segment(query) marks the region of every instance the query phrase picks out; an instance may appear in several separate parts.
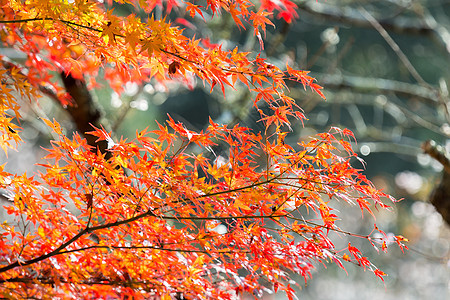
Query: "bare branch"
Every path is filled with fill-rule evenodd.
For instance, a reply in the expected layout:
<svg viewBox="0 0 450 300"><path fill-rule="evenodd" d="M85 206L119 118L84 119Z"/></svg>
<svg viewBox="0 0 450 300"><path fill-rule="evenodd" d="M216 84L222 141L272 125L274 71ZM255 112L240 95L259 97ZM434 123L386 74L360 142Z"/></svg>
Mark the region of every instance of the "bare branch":
<svg viewBox="0 0 450 300"><path fill-rule="evenodd" d="M439 145L434 141L432 140L428 140L422 144L422 148L424 152L425 153L429 155L440 163L441 163L447 173L448 172L450 175L450 157L449 155L443 147Z"/></svg>
<svg viewBox="0 0 450 300"><path fill-rule="evenodd" d="M441 215L448 225L450 226L450 157L446 150L442 146L438 145L433 141L427 141L422 144L423 151L438 161L443 165L444 169L441 180L439 184L434 190L430 197L430 201Z"/></svg>
<svg viewBox="0 0 450 300"><path fill-rule="evenodd" d="M366 77L345 75L341 74L337 75L332 75L320 74L316 77L320 78L320 83L324 85L325 88L350 88L356 91L366 93L374 93L389 94L393 93L399 96L418 99L422 101L436 105L438 103L438 99L436 93L425 87L414 84L393 80L386 79L382 78Z"/></svg>
<svg viewBox="0 0 450 300"><path fill-rule="evenodd" d="M397 44L383 27L367 10L361 7L358 9L361 13L381 35L396 54L407 69L410 73L416 80L421 85L430 89L433 89L421 76L404 53Z"/></svg>
<svg viewBox="0 0 450 300"><path fill-rule="evenodd" d="M412 34L428 36L432 37L445 51L448 54L450 54L450 33L444 26L440 26L430 15L425 18L410 18L398 16L394 18L385 19L379 21L380 25L386 30L401 34ZM328 21L333 21L354 26L368 28L372 27L371 23L368 20L361 16L357 9L348 7L342 8L338 8L332 5L317 1L305 1L297 4L300 9L316 17L319 17Z"/></svg>

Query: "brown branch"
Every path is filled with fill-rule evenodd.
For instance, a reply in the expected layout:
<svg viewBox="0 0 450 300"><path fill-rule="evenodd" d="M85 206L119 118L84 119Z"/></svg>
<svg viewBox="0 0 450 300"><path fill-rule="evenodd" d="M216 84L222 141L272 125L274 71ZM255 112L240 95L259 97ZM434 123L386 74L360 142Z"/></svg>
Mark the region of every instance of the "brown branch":
<svg viewBox="0 0 450 300"><path fill-rule="evenodd" d="M67 25L79 27L93 31L100 32L102 32L102 30L89 26L76 23L75 22L58 19L46 17L47 18L33 18L25 19L5 20L0 20L0 24L24 23L39 21L58 21Z"/></svg>
<svg viewBox="0 0 450 300"><path fill-rule="evenodd" d="M209 250L187 249L177 249L165 248L149 246L128 246L130 247L122 246L109 246L96 245L70 250L62 251L58 254L67 254L71 253L84 251L92 249L115 249L119 250L142 249L147 249L164 251L171 252L194 253L206 253L204 254L213 253L217 253L221 254L224 253L250 253L250 251L246 251L242 250L238 251L228 250Z"/></svg>
<svg viewBox="0 0 450 300"><path fill-rule="evenodd" d="M115 227L133 222L145 217L151 216L154 217L167 220L216 220L239 219L253 219L266 218L283 217L284 215L253 216L240 216L218 217L176 217L155 215L154 212L149 210L149 211L143 213L130 218L121 220L114 222L104 224L85 228L66 242L62 243L59 247L52 251L48 253L32 259L25 261L20 262L19 260L4 267L0 268L0 273L13 269L17 267L21 267L33 264L44 260L51 257L62 254L69 251L62 251L77 240L82 236L86 234L95 232L102 229Z"/></svg>
<svg viewBox="0 0 450 300"><path fill-rule="evenodd" d="M450 156L447 152L442 146L438 145L433 141L427 141L422 144L423 151L438 161L443 165L444 169L441 180L438 186L435 188L430 197L430 201L446 222L450 227Z"/></svg>
<svg viewBox="0 0 450 300"><path fill-rule="evenodd" d="M287 218L295 221L302 222L309 225L321 228L328 230L330 230L350 236L365 239L371 239L375 240L380 238L378 238L370 237L370 233L369 235L365 235L354 233L340 229L335 224L334 227L327 226L310 221L306 220L302 218L295 217L291 214L287 216Z"/></svg>
<svg viewBox="0 0 450 300"><path fill-rule="evenodd" d="M91 227L87 227L83 229L74 236L67 241L63 243L56 249L48 253L26 261L21 262L18 260L15 262L1 268L0 269L0 273L13 269L20 266L25 266L33 264L54 256L61 254L61 251L66 248L77 240L82 236L88 233L91 233L97 230L107 228L116 227L125 224L127 224L147 216L155 216L152 211L148 211L141 214L135 216L131 218L118 221L114 222Z"/></svg>
<svg viewBox="0 0 450 300"><path fill-rule="evenodd" d="M155 286L155 282L135 281L133 280L129 281L125 281L122 279L113 280L106 278L94 278L91 280L85 280L80 282L72 281L62 278L58 278L58 280L54 280L47 278L40 278L42 277L34 278L24 278L16 277L14 278L4 279L0 279L0 283L17 283L36 284L38 281L40 284L44 284L53 285L59 283L65 283L87 285L100 285L123 286L129 287L133 286L140 285L140 286L145 285Z"/></svg>
<svg viewBox="0 0 450 300"><path fill-rule="evenodd" d="M89 228L85 228L66 242L60 245L59 247L52 251L48 253L27 261L21 262L18 260L15 262L1 268L0 269L0 273L2 273L10 270L20 266L25 266L33 264L54 256L59 254L59 250L60 251L68 246L80 238L80 237L89 232Z"/></svg>
<svg viewBox="0 0 450 300"><path fill-rule="evenodd" d="M436 142L432 140L428 140L422 144L422 148L424 152L425 153L429 155L433 158L437 160L444 168L444 170L450 174L450 156L444 148L436 143Z"/></svg>
<svg viewBox="0 0 450 300"><path fill-rule="evenodd" d="M68 112L77 129L86 139L89 145L106 155L106 159L110 158L110 153L106 151L108 145L107 141L100 141L96 142L97 138L91 135L86 134L86 132L92 131L94 126L98 128L104 127L104 125L101 121L102 114L98 104L95 101L84 80L74 78L70 73L66 73L62 72L61 76L64 86L67 92L72 98L73 104L63 108ZM59 100L58 104L62 104Z"/></svg>

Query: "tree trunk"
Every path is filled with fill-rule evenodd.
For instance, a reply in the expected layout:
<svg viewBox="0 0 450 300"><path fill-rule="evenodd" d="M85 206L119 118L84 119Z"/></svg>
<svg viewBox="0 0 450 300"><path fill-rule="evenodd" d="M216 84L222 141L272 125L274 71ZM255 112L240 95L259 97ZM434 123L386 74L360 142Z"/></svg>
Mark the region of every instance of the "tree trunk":
<svg viewBox="0 0 450 300"><path fill-rule="evenodd" d="M430 201L441 215L448 225L450 226L450 161L449 156L445 149L441 146L437 145L434 141L426 141L422 146L424 152L440 162L444 168L441 180L438 186L435 188L430 197Z"/></svg>

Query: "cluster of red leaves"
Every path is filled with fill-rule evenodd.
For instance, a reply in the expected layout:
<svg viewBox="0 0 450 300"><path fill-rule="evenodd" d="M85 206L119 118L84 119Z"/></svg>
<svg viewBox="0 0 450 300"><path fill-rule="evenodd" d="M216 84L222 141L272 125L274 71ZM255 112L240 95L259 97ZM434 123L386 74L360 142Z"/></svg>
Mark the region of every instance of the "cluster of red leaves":
<svg viewBox="0 0 450 300"><path fill-rule="evenodd" d="M50 150L43 170L36 179L0 171L0 188L7 190L14 204L6 207L8 214L16 217L16 223L3 222L0 238L0 293L15 298L100 298L129 296L137 299L155 297L167 299L178 293L188 298L226 299L245 291L256 295L264 289L283 290L292 298L289 274L293 272L308 278L314 262L332 261L343 267L341 260L354 262L382 277L383 273L375 267L351 245L346 249L336 249L328 235L331 230L345 234L336 224L338 217L330 205L331 199L342 199L370 212L371 205L386 207L381 198L388 197L373 186L349 161L356 156L350 145L351 132L335 128L293 148L283 141L291 118L304 119L294 100L286 95L287 81L297 81L322 96L321 88L307 72L287 67L283 70L269 63L259 55L253 58L237 49L227 50L206 40L185 38L180 28L171 25L167 18L142 20L134 15L120 18L98 1L74 0L26 1L0 0L0 36L3 44L27 55L23 64L9 62L2 56L1 86L0 127L3 145L18 136L11 119L20 116L15 97L19 95L35 99L40 91L57 99L64 105L70 105L70 101L54 77L54 73L69 73L76 78L87 77L92 88L96 86L95 77L101 68L112 87L119 92L127 81L140 83L155 79L163 82L170 79L186 80L194 75L212 87L234 87L240 82L255 94L255 101L266 101L273 112L260 115L271 136L263 137L239 126L229 127L212 122L203 132L193 132L173 121L153 132L139 132L133 141L114 141L103 129L95 129L91 134L109 142L111 159L93 151L78 134L69 140L56 122L45 121L59 137ZM169 13L174 7L182 7L193 17L209 10L214 17L222 11L230 13L238 27L244 28L248 23L260 39L272 11L280 11L279 16L290 22L296 15L292 1L263 1L257 8L248 0L208 0L204 6L185 1L119 1L142 7L149 13L157 6L164 6ZM211 161L203 155L219 142L227 146L228 158ZM368 234L360 237L376 243ZM255 163L262 160L266 162L264 168Z"/></svg>
<svg viewBox="0 0 450 300"><path fill-rule="evenodd" d="M28 56L23 66L17 66L17 70L27 74L22 86L16 86L16 90L23 94L35 96L40 89L50 93L64 105L70 104L70 100L54 78L55 73L69 73L76 78L88 77L91 88L97 86L95 79L100 68L104 69L105 76L114 90L120 92L126 82L146 82L153 78L162 82L173 78L187 81L194 75L213 87L217 84L225 94L225 86L234 86L237 79L257 93L257 99L274 102L280 107L277 114L284 118L292 108L294 101L285 95L286 80L296 80L320 93L320 88L306 72L282 70L274 66L259 56L253 59L236 48L232 50L223 50L221 45L203 48L201 39L189 39L184 36L181 29L172 25L166 18L157 20L151 17L144 21L135 15L120 18L95 1L75 0L71 3L61 0L31 3L12 0L1 0L0 7L2 43ZM250 23L257 36L261 38L260 30L265 31L265 24L271 24L268 12L276 8L282 10L284 6L272 6L265 2L257 11L249 9L255 5L247 0L234 0L226 1L210 0L205 7L188 2L183 3L192 16L198 14L202 15L202 10L210 10L214 16L224 9L232 15L237 25L244 28L244 24ZM19 117L12 92L1 97L9 100L0 113L0 117L4 120L11 116L5 110L12 109L15 117ZM161 1L139 2L149 12L157 5L162 5ZM2 125L0 129L6 136L6 140L11 137L7 129L7 125ZM172 5L182 5L178 2L172 1L167 6L168 11ZM13 74L9 74L14 82L19 81ZM135 1L124 1L136 5ZM173 68L175 62L177 67Z"/></svg>
<svg viewBox="0 0 450 300"><path fill-rule="evenodd" d="M292 297L292 289L288 284L291 271L309 277L314 261L334 262L343 267L341 260L353 261L348 255L335 248L328 236L330 230L346 234L335 225L337 218L325 198L339 198L351 203L372 200L376 205L385 206L379 198L387 196L376 190L368 180L349 164L354 155L345 136L350 132L335 129L300 144L300 150L296 151L282 141L284 134L278 130L272 139L264 139L239 126L231 128L211 122L208 128L200 133L189 131L180 124L170 121L169 128L161 125L159 130L138 132L135 140L113 142L106 131L98 129L90 133L102 140L110 141L112 158L106 161L102 155L91 152L85 140L77 135L71 140L64 136L58 124L46 121L60 137L49 151L45 172L39 175L39 181L2 172L1 186L11 191L15 206L7 206L8 214L18 216L18 227L2 224L0 271L1 290L18 297L31 296L98 298L128 294L138 299L158 295L167 297L180 293L189 298L201 295L216 299L232 298L230 291L258 293L266 286L285 291ZM210 162L201 154L194 155L186 150L194 144L206 151L219 141L229 145L229 158L226 163ZM348 250L356 262L381 277L383 273L375 267L354 247L349 245ZM269 168L262 170L253 163L262 155L266 157ZM198 175L202 172L207 173L207 178Z"/></svg>

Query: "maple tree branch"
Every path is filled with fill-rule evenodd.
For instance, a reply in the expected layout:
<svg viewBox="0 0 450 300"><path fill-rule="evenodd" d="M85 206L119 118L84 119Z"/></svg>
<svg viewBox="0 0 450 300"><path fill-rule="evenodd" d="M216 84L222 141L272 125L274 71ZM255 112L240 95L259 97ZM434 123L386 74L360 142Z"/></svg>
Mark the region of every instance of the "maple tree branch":
<svg viewBox="0 0 450 300"><path fill-rule="evenodd" d="M270 215L251 215L229 216L225 216L199 217L192 216L188 217L181 217L163 216L159 216L157 217L163 219L168 220L196 220L200 221L211 220L221 220L242 219L271 219L275 217L284 217L288 215L286 214L282 214L278 215L272 214Z"/></svg>
<svg viewBox="0 0 450 300"><path fill-rule="evenodd" d="M299 221L310 225L319 227L325 229L334 231L340 233L350 236L357 237L365 239L368 239L371 237L367 235L362 235L354 233L347 231L342 230L336 227L330 227L323 225L310 221L306 220L302 218L295 217L291 214L287 214L289 215L286 215L286 218L296 221ZM370 238L372 239L377 239L379 238Z"/></svg>
<svg viewBox="0 0 450 300"><path fill-rule="evenodd" d="M167 220L173 220L177 221L184 220L218 220L241 219L271 219L285 217L289 214L275 214L276 210L270 215L263 215L229 216L195 217L193 216L187 217L167 216L155 214L151 209L146 212L129 218L95 226L87 226L77 234L54 250L46 254L24 262L17 261L7 266L0 268L0 273L5 272L19 266L25 266L33 264L59 254L64 253L71 250L61 251L85 234L94 232L102 229L115 227L133 222L145 217L149 216ZM282 179L282 177L287 171L287 170L269 179L249 185L229 190L212 193L199 196L198 198L203 198L223 194L237 192L243 190L270 183L276 180ZM311 153L317 149L324 141L320 141L316 146L308 151L295 161L293 164L297 164L304 156Z"/></svg>
<svg viewBox="0 0 450 300"><path fill-rule="evenodd" d="M52 251L48 253L32 259L22 262L21 263L18 259L17 261L6 266L0 268L0 273L2 273L8 271L17 267L27 266L41 261L59 254L59 250L60 251L68 246L80 238L80 237L89 232L89 228L85 228L66 242L60 245L59 247Z"/></svg>
<svg viewBox="0 0 450 300"><path fill-rule="evenodd" d="M8 271L14 268L19 267L27 266L57 255L73 252L78 250L70 251L72 250L61 251L77 240L85 234L90 233L102 229L120 226L120 225L127 224L147 216L153 216L157 218L165 219L170 220L215 220L238 219L252 219L265 218L282 217L285 215L257 216L247 216L225 217L180 217L158 216L149 211L146 212L128 219L118 221L90 227L86 227L77 234L54 250L48 253L32 259L22 262L17 261L6 266L0 268L0 273ZM83 250L87 250L89 248L102 248L103 246L91 246ZM114 248L114 246L104 246L106 248ZM173 250L163 249L166 251L177 251ZM204 252L202 251L189 251L191 252ZM187 251L181 250L187 252Z"/></svg>
<svg viewBox="0 0 450 300"><path fill-rule="evenodd" d="M280 176L282 176L289 170L286 170L282 172L273 177L260 182L252 183L252 184L236 188L223 191L214 192L199 196L198 198L202 198L214 196L231 193L253 188L259 186L272 183L276 180L284 179ZM295 165L299 163L305 156L310 154L316 150L323 142L322 140L315 148L311 149L306 152L294 162L290 165Z"/></svg>
<svg viewBox="0 0 450 300"><path fill-rule="evenodd" d="M35 18L16 20L0 20L0 24L15 23L24 23L36 21L58 21L67 25L80 27L89 30L100 33L104 31L94 27L76 23L72 21L70 21L59 19L51 18L47 18ZM249 71L241 71L233 69L234 68L219 67L220 70L227 72L245 75L260 75L262 76L267 75L263 71L259 72ZM193 63L191 64L198 65L200 62L188 59L179 54L172 52L162 48L160 48L159 51L170 55L186 62ZM299 82L295 77L289 76L284 76L283 80L284 79ZM126 36L122 34L118 33L113 33L114 37L126 38ZM201 66L195 66L200 70ZM145 41L144 39L140 39L140 41ZM279 73L285 75L285 72ZM250 81L249 79L249 83L254 84Z"/></svg>
<svg viewBox="0 0 450 300"><path fill-rule="evenodd" d="M23 262L17 261L6 266L0 268L0 273L5 272L14 268L21 266L25 266L33 264L54 256L59 255L61 251L87 233L91 233L97 230L114 227L129 223L137 220L144 217L152 215L155 216L152 212L149 211L144 213L128 219L123 220L105 224L91 227L86 227L83 229L70 239L62 244L54 250L48 253L32 259Z"/></svg>
<svg viewBox="0 0 450 300"><path fill-rule="evenodd" d="M74 22L60 19L50 18L30 18L30 19L8 20L0 20L0 24L17 23L24 23L36 21L58 21L65 24L82 28L92 31L96 32L101 33L104 31L102 30L94 27L76 23ZM163 49L159 49L164 53L169 54L180 59L191 63L196 64L197 62L188 59L178 54ZM116 37L125 38L125 35L114 33L115 38Z"/></svg>
<svg viewBox="0 0 450 300"><path fill-rule="evenodd" d="M273 215L267 216L241 216L219 217L176 217L155 215L153 211L150 210L148 211L130 218L100 225L90 227L88 226L82 230L77 234L54 250L48 253L35 258L22 262L17 261L1 268L0 269L0 273L5 272L14 268L21 266L25 266L33 264L62 253L61 250L64 249L85 234L90 233L102 229L120 226L121 225L127 224L145 217L150 216L163 219L170 220L216 220L239 219L250 219L269 218L273 218ZM236 189L234 190L237 191L250 188L256 185L249 186ZM261 183L256 184L258 185L265 184L265 182ZM278 215L275 217L281 217L284 215ZM211 195L204 195L204 197L211 196ZM233 191L223 191L223 193ZM213 193L212 195L216 195L218 193Z"/></svg>
<svg viewBox="0 0 450 300"><path fill-rule="evenodd" d="M301 230L296 230L292 228L287 227L286 225L276 220L273 220L282 227L288 229L307 241L317 245L318 243L315 239L314 237L310 238L306 237ZM340 251L338 251L329 248L325 250L334 255L334 259L339 259L337 258L343 259L346 261L355 265L360 266L360 263L357 258L353 259L344 259L344 256L339 254ZM372 239L372 240L377 239L382 240L382 238L370 238L369 236L363 236L356 234L354 234L349 232L339 231L342 233L347 234L351 236L360 237L366 239L370 241ZM301 220L302 222L309 223L309 224L329 230L336 231L336 229L331 228L311 222L305 220ZM372 267L376 267L372 264L371 265Z"/></svg>
<svg viewBox="0 0 450 300"><path fill-rule="evenodd" d="M13 278L5 279L0 279L0 283L14 283L12 282L21 283L27 283L29 284L38 282L42 284L46 284L53 285L59 282L64 283L88 285L105 285L122 286L129 287L139 285L155 286L158 285L154 282L138 281L133 280L125 281L121 279L116 280L112 280L107 278L94 278L91 280L87 280L79 282L76 282L62 278L55 280L40 277L36 278L24 278L17 277ZM1 299L7 299L5 298L0 298Z"/></svg>
<svg viewBox="0 0 450 300"><path fill-rule="evenodd" d="M6 20L0 20L0 24L24 23L25 23L37 21L58 21L63 23L66 24L74 26L79 27L93 31L99 32L100 33L104 31L93 27L81 24L76 23L71 21L69 21L47 17L45 18L30 18L26 19Z"/></svg>
<svg viewBox="0 0 450 300"><path fill-rule="evenodd" d="M164 251L173 252L196 253L203 253L207 254L212 253L226 254L228 253L232 254L237 253L251 253L251 251L247 251L243 250L239 251L225 250L209 250L187 249L177 249L165 248L149 246L109 246L96 245L76 249L68 250L59 252L59 254L67 254L75 252L79 252L88 250L93 249L116 249L120 250L125 249L125 250L134 249L148 249Z"/></svg>
<svg viewBox="0 0 450 300"><path fill-rule="evenodd" d="M130 218L109 223L85 228L77 234L54 250L48 253L32 259L22 262L17 261L4 267L0 268L0 273L7 271L20 266L25 266L33 264L54 256L66 253L77 251L78 250L71 250L61 251L77 240L85 234L94 232L102 229L115 227L133 222L145 217L150 216L162 219L169 220L218 220L241 219L270 219L289 216L288 214L284 214L258 215L234 216L222 217L218 216L214 217L181 217L157 215L152 211L148 211ZM100 248L103 246L92 246L85 249L93 248ZM157 248L161 250L176 251L178 250L173 250L163 249ZM235 190L238 191L245 188L240 188ZM251 186L247 186L246 189L251 188ZM223 191L227 193L231 191ZM107 249L109 246L105 246ZM114 248L112 245L110 248Z"/></svg>

